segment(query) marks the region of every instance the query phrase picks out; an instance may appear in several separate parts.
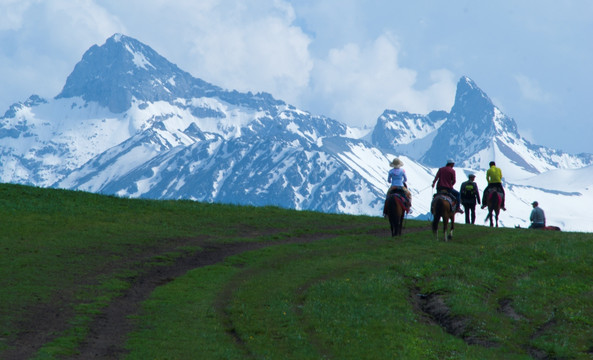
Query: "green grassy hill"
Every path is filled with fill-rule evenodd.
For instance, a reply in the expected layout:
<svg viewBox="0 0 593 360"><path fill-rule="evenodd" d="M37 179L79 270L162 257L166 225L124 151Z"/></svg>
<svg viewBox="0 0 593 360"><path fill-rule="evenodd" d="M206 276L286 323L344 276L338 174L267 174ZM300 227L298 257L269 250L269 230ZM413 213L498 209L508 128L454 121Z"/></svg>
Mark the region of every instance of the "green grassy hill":
<svg viewBox="0 0 593 360"><path fill-rule="evenodd" d="M0 209L2 221L0 267L0 359L54 359L84 358L93 354L108 358L149 359L382 359L389 358L418 359L503 359L593 358L593 235L457 225L453 242L436 242L426 221L406 221L403 237L391 239L387 220L379 217L337 215L266 207L261 208L179 201L130 200L72 191L43 189L14 185L0 185Z"/></svg>

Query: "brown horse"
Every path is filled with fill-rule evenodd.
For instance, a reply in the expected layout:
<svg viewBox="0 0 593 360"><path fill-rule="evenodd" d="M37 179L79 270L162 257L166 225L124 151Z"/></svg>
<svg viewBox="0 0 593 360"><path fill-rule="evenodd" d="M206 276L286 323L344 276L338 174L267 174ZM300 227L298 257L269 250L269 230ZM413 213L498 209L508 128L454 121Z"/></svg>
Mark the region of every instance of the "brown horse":
<svg viewBox="0 0 593 360"><path fill-rule="evenodd" d="M389 219L391 230L392 237L401 236L403 225L404 215L405 211L402 206L400 202L395 199L397 195L393 194L389 194L386 200L385 208L385 212Z"/></svg>
<svg viewBox="0 0 593 360"><path fill-rule="evenodd" d="M490 191L487 195L487 199L485 199L488 209L488 214L486 217L485 221L490 221L490 227L494 227L493 214L495 218L496 227L499 227L498 221L499 219L499 214L501 209L502 203L502 199L501 194L494 190L495 191Z"/></svg>
<svg viewBox="0 0 593 360"><path fill-rule="evenodd" d="M432 230L435 237L438 241L438 227L441 217L443 221L443 231L444 241L451 240L453 236L454 224L455 210L451 208L451 204L444 195L437 194L433 199L431 206L431 210L433 217L432 226ZM451 222L451 227L448 235L447 230L449 221Z"/></svg>

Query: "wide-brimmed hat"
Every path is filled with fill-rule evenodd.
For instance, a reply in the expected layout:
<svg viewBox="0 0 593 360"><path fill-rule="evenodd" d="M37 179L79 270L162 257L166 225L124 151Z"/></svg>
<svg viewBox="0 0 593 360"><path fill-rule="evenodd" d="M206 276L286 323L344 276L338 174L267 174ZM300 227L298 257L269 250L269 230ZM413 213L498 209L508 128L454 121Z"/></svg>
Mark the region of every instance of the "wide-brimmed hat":
<svg viewBox="0 0 593 360"><path fill-rule="evenodd" d="M539 204L537 203L539 202L535 201L531 204L536 206Z"/></svg>
<svg viewBox="0 0 593 360"><path fill-rule="evenodd" d="M452 159L448 159L446 164L448 165L449 164L455 164L455 161Z"/></svg>
<svg viewBox="0 0 593 360"><path fill-rule="evenodd" d="M403 162L398 158L395 158L390 164L391 167L396 168L401 168L403 166Z"/></svg>

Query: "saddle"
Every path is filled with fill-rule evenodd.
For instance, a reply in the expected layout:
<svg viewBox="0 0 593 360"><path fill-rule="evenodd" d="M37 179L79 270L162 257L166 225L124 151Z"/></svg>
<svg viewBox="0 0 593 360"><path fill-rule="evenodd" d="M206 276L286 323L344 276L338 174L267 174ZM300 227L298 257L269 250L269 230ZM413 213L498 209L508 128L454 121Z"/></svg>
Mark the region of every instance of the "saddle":
<svg viewBox="0 0 593 360"><path fill-rule="evenodd" d="M402 192L403 193L397 192L395 192L391 194L404 210L407 214L411 212L411 199L410 199Z"/></svg>
<svg viewBox="0 0 593 360"><path fill-rule="evenodd" d="M411 200L407 195L404 189L400 188L401 189L394 189L390 190L386 199L383 212L385 217L387 213L387 199L391 196L399 203L402 208L406 213L410 213L411 211Z"/></svg>
<svg viewBox="0 0 593 360"><path fill-rule="evenodd" d="M456 197L447 190L439 190L438 192L433 195L433 199L431 205L431 212L434 213L434 208L435 200L440 199L442 199L448 201L451 207L451 209L455 209L457 205Z"/></svg>
<svg viewBox="0 0 593 360"><path fill-rule="evenodd" d="M487 200L491 200L490 199L494 193L497 193L499 197L503 202L504 198L504 193L497 188L495 187L494 187L487 189L486 193L487 197L486 201Z"/></svg>

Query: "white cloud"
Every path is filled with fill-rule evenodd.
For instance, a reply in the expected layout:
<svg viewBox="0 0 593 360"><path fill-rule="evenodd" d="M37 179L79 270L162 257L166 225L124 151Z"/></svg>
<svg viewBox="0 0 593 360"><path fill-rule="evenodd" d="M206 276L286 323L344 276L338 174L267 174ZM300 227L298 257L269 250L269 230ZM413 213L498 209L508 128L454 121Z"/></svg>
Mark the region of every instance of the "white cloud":
<svg viewBox="0 0 593 360"><path fill-rule="evenodd" d="M386 109L392 109L425 114L432 110L439 109L450 110L454 100L456 84L453 74L447 70L437 70L432 72L430 78L433 83L423 90L415 89L417 74L414 70L400 66L398 62L399 45L395 37L388 33L382 35L371 43L361 46L351 43L337 49L332 49L326 59L317 59L313 73L311 96L306 101L311 103L317 111L325 108L325 114L354 126L373 125L380 114Z"/></svg>
<svg viewBox="0 0 593 360"><path fill-rule="evenodd" d="M0 77L7 86L0 87L0 104L4 110L11 103L24 100L33 93L46 97L51 97L58 94L67 77L86 49L95 43L102 42L113 32L122 32L126 29L118 20L92 1L84 0L73 1L63 0L41 1L15 1L0 0L0 19L5 24L0 26L0 44L2 48L0 55Z"/></svg>
<svg viewBox="0 0 593 360"><path fill-rule="evenodd" d="M22 26L23 22L23 15L27 9L31 6L32 1L20 0L0 0L0 5L2 9L0 12L0 31L11 30L18 30Z"/></svg>
<svg viewBox="0 0 593 360"><path fill-rule="evenodd" d="M551 99L551 95L545 92L539 85L536 81L531 79L524 75L520 74L515 76L515 79L520 89L522 95L525 99L537 102L546 102Z"/></svg>
<svg viewBox="0 0 593 360"><path fill-rule="evenodd" d="M529 128L520 128L519 130L522 137L532 143L537 144L537 140L535 138L534 134L533 129Z"/></svg>
<svg viewBox="0 0 593 360"><path fill-rule="evenodd" d="M299 28L291 25L292 17L282 13L253 17L247 13L236 14L228 19L224 13L218 13L193 36L189 50L194 60L188 70L194 75L208 80L223 87L241 90L266 91L280 98L294 98L300 88L307 86L309 79L309 74L313 64L308 51L310 40Z"/></svg>

